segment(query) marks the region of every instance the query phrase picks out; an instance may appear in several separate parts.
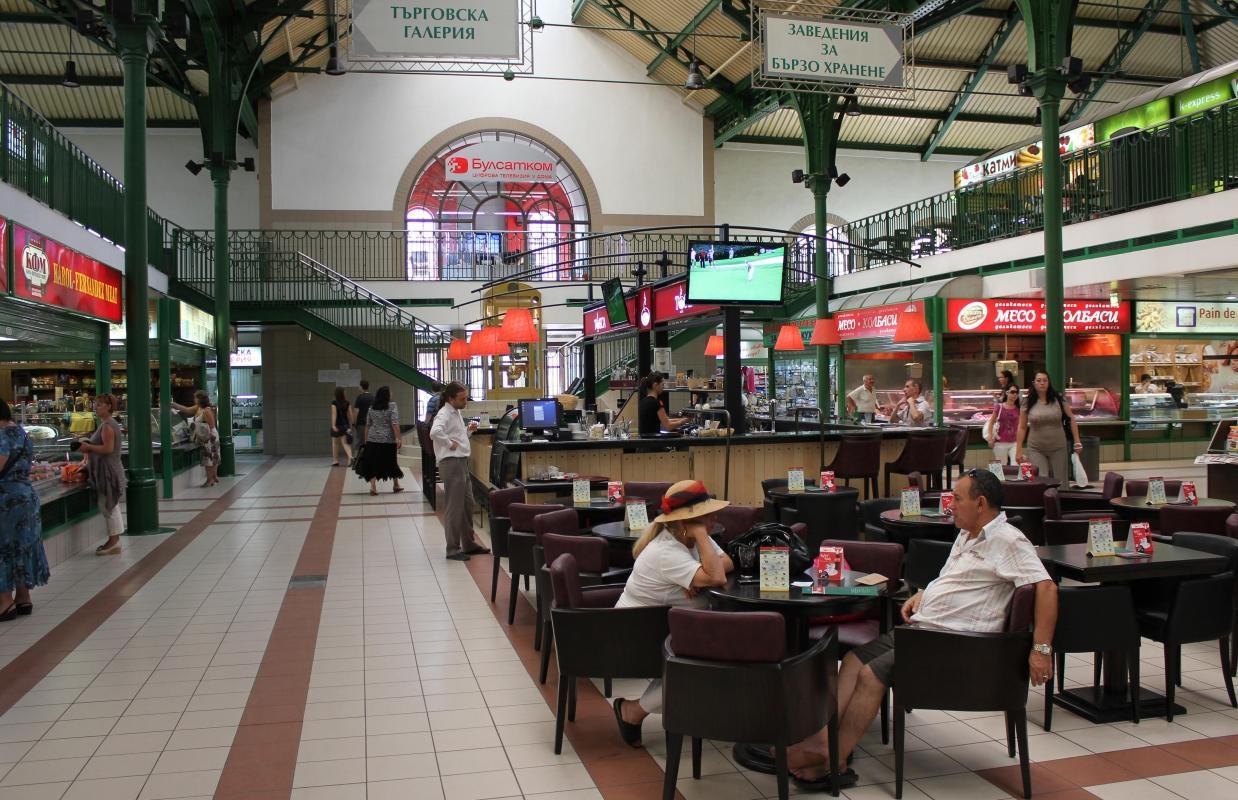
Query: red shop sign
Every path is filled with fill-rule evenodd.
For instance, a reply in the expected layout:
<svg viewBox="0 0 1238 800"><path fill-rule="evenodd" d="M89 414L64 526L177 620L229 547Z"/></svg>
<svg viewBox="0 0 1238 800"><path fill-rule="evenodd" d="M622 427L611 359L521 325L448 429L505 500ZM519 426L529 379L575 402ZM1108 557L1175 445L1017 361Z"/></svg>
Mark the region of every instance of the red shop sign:
<svg viewBox="0 0 1238 800"><path fill-rule="evenodd" d="M8 221L4 218L0 216L0 292L7 293L8 289L8 273L7 244L7 229Z"/></svg>
<svg viewBox="0 0 1238 800"><path fill-rule="evenodd" d="M653 309L653 297L652 286L643 286L638 289L635 299L636 322L638 330L643 332L651 330L654 322Z"/></svg>
<svg viewBox="0 0 1238 800"><path fill-rule="evenodd" d="M871 338L893 338L901 315L908 314L924 315L924 307L922 301L915 301L881 306L873 308L843 311L837 313L833 316L837 320L839 337L844 340Z"/></svg>
<svg viewBox="0 0 1238 800"><path fill-rule="evenodd" d="M631 320L635 319L636 313L636 302L634 297L627 297L626 302L629 322L622 325L611 326L605 304L584 312L583 319L583 335L588 336L593 336L616 330L621 330L632 326Z"/></svg>
<svg viewBox="0 0 1238 800"><path fill-rule="evenodd" d="M681 280L664 286L658 287L654 292L653 308L654 312L654 319L659 322L665 322L680 318L695 316L719 310L721 306L700 304L691 305L687 303L687 280Z"/></svg>
<svg viewBox="0 0 1238 800"><path fill-rule="evenodd" d="M950 299L947 304L947 330L951 332L996 333L1043 333L1046 328L1046 305L1043 299ZM1063 304L1064 328L1066 333L1124 333L1130 330L1130 305L1124 302L1114 306L1107 302L1067 300Z"/></svg>
<svg viewBox="0 0 1238 800"><path fill-rule="evenodd" d="M16 258L14 278L16 296L118 324L123 318L122 293L123 274L117 270L14 223L13 228L13 247Z"/></svg>

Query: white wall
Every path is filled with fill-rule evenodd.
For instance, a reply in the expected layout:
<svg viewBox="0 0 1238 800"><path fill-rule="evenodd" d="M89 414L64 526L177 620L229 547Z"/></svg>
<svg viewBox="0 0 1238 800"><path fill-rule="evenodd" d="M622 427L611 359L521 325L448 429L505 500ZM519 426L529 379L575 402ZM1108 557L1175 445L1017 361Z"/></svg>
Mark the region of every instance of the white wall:
<svg viewBox="0 0 1238 800"><path fill-rule="evenodd" d="M791 183L791 171L806 168L806 157L801 147L728 144L715 154L715 221L785 229L813 211L812 194L802 184ZM829 193L828 210L848 221L854 220L953 189L953 171L971 159L943 157L922 162L913 154L845 150L838 152L838 168L852 177L846 187L833 187Z"/></svg>
<svg viewBox="0 0 1238 800"><path fill-rule="evenodd" d="M418 150L437 134L457 124L480 117L509 117L541 128L563 141L581 160L598 188L602 208L590 211L611 214L696 215L705 213L701 188L704 174L703 129L701 114L683 104L678 92L654 86L558 81L519 77L507 83L498 76L386 75L353 73L338 77L312 76L302 80L299 88L272 101L272 209L390 211L398 183ZM588 77L647 82L643 65L593 31L550 26L534 36L536 76ZM570 0L541 0L537 11L549 23L570 23Z"/></svg>
<svg viewBox="0 0 1238 800"><path fill-rule="evenodd" d="M200 131L187 129L150 129L147 135L147 178L148 204L155 212L177 224L190 229L209 229L214 227L213 187L207 170L195 176L185 169L186 161L203 161L203 148ZM66 129L66 135L114 176L124 183L123 129ZM232 173L229 195L229 225L233 228L258 228L258 174L237 170ZM243 139L238 141L237 160L258 156L256 144Z"/></svg>

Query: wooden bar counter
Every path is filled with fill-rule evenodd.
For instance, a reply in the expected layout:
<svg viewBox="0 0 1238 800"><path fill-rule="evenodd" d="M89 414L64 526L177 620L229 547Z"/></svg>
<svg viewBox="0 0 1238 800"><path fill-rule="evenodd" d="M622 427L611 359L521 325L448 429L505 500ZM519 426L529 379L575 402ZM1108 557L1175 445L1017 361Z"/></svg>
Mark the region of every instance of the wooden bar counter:
<svg viewBox="0 0 1238 800"><path fill-rule="evenodd" d="M722 497L725 484L725 437L683 437L679 438L637 438L625 440L592 440L495 443L521 456L519 477L527 479L532 475L542 475L551 464L564 472L606 477L612 480L665 482L687 479L701 479L713 494ZM824 435L824 462L821 455L821 434L817 431L798 433L759 433L732 437L729 500L737 504L760 506L763 500L760 481L769 478L785 478L789 468L802 467L808 480L816 477L823 463L829 464L837 450L841 434L862 429L828 425ZM909 428L882 428L881 465L897 460L903 448ZM896 493L907 485L903 476L894 476L891 489Z"/></svg>

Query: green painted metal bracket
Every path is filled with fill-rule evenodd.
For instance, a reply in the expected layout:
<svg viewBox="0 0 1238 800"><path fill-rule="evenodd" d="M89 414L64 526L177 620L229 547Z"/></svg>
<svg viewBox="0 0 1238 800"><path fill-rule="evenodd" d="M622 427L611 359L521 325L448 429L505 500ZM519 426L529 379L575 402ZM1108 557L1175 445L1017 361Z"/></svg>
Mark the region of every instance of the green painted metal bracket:
<svg viewBox="0 0 1238 800"><path fill-rule="evenodd" d="M721 0L708 0L703 7L680 33L671 39L668 48L662 50L647 66L647 74L652 75L661 64L671 57L671 53L680 47L687 38L721 5Z"/></svg>
<svg viewBox="0 0 1238 800"><path fill-rule="evenodd" d="M971 74L959 93L954 99L945 116L926 144L921 155L921 161L928 161L946 136L952 124L960 115L962 109L995 62L998 55L1016 28L1021 17L1017 5L1012 4L982 54L975 71Z"/></svg>
<svg viewBox="0 0 1238 800"><path fill-rule="evenodd" d="M1180 0L1181 10L1182 33L1187 42L1188 52L1191 59L1192 73L1198 73L1203 69L1196 35L1194 22L1190 7L1190 0Z"/></svg>
<svg viewBox="0 0 1238 800"><path fill-rule="evenodd" d="M1136 46L1155 18L1167 4L1169 0L1150 0L1135 20L1134 27L1123 32L1114 48L1101 66L1088 92L1077 98L1066 112L1063 118L1064 122L1071 122L1078 119L1086 109L1096 98L1112 74L1120 68L1123 61Z"/></svg>

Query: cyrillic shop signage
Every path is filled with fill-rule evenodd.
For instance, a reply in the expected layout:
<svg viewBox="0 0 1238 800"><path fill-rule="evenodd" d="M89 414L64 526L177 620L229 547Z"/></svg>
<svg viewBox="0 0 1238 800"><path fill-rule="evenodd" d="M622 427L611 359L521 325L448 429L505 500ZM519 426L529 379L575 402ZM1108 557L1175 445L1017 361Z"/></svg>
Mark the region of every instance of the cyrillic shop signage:
<svg viewBox="0 0 1238 800"><path fill-rule="evenodd" d="M22 226L13 224L13 246L16 259L14 274L14 291L18 297L111 322L120 322L123 317L122 293L123 273Z"/></svg>
<svg viewBox="0 0 1238 800"><path fill-rule="evenodd" d="M862 23L838 17L767 13L763 19L762 77L825 82L834 84L897 87L904 86L904 28L898 25Z"/></svg>
<svg viewBox="0 0 1238 800"><path fill-rule="evenodd" d="M1042 299L951 299L947 301L947 331L963 333L1045 333L1047 320L1046 302ZM1130 309L1128 303L1111 304L1107 302L1067 300L1063 304L1064 331L1068 333L1124 333L1130 331Z"/></svg>
<svg viewBox="0 0 1238 800"><path fill-rule="evenodd" d="M464 147L444 157L444 169L447 179L468 183L495 181L530 183L542 182L551 183L556 181L557 162L548 154L523 144L512 141L488 141Z"/></svg>
<svg viewBox="0 0 1238 800"><path fill-rule="evenodd" d="M844 340L872 338L893 338L901 316L909 314L917 314L923 316L924 306L922 300L913 302L893 304L864 309L841 311L833 315L837 322L839 337Z"/></svg>
<svg viewBox="0 0 1238 800"><path fill-rule="evenodd" d="M629 322L621 325L612 325L605 304L585 311L583 319L583 335L588 336L594 336L609 332L633 327L631 320L636 318L636 305L634 297L627 297L626 302Z"/></svg>
<svg viewBox="0 0 1238 800"><path fill-rule="evenodd" d="M1140 333L1229 333L1238 332L1238 302L1196 302L1186 301L1164 302L1149 302L1139 301L1136 306L1136 331Z"/></svg>
<svg viewBox="0 0 1238 800"><path fill-rule="evenodd" d="M353 0L353 29L349 57L365 59L423 59L448 58L498 60L512 60L521 58L519 0L407 0L393 2L389 0Z"/></svg>
<svg viewBox="0 0 1238 800"><path fill-rule="evenodd" d="M4 218L0 216L0 292L7 293L9 286L9 267L7 247L7 233L8 221Z"/></svg>

